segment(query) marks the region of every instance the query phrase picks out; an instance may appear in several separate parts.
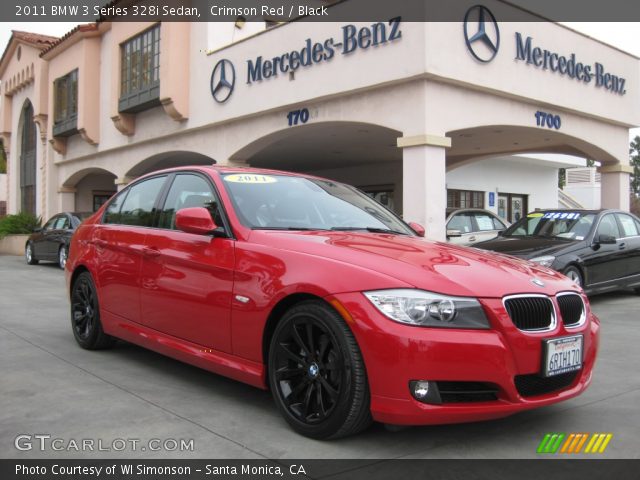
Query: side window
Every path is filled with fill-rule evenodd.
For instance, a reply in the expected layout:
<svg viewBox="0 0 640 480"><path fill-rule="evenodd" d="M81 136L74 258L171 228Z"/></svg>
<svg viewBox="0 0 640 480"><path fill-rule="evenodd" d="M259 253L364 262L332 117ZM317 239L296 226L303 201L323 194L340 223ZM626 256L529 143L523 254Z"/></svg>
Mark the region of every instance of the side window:
<svg viewBox="0 0 640 480"><path fill-rule="evenodd" d="M218 225L222 225L222 221L219 213L217 200L208 182L203 178L197 175L191 174L178 174L175 178L170 188L163 207L160 213L159 228L175 229L175 219L177 211L184 208L199 207L207 208L211 212L214 222Z"/></svg>
<svg viewBox="0 0 640 480"><path fill-rule="evenodd" d="M474 215L479 231L490 231L495 229L494 224L494 219L490 216L486 214L476 214Z"/></svg>
<svg viewBox="0 0 640 480"><path fill-rule="evenodd" d="M69 222L66 216L59 216L55 224L54 229L59 230L64 230L69 228Z"/></svg>
<svg viewBox="0 0 640 480"><path fill-rule="evenodd" d="M469 214L458 214L453 216L447 225L447 230L459 230L463 234L473 231L473 227L472 220Z"/></svg>
<svg viewBox="0 0 640 480"><path fill-rule="evenodd" d="M162 176L145 180L130 187L127 195L120 210L119 219L119 224L149 227L153 225L154 205L158 195L164 183L166 176Z"/></svg>
<svg viewBox="0 0 640 480"><path fill-rule="evenodd" d="M638 229L634 220L631 216L624 214L616 214L619 222L622 228L622 236L624 237L637 236L639 233Z"/></svg>
<svg viewBox="0 0 640 480"><path fill-rule="evenodd" d="M493 219L494 229L497 230L502 230L506 229L506 225L501 221L497 218L494 217Z"/></svg>
<svg viewBox="0 0 640 480"><path fill-rule="evenodd" d="M120 211L123 203L128 193L128 190L124 190L113 198L106 209L103 219L103 223L110 224L115 224L120 223Z"/></svg>
<svg viewBox="0 0 640 480"><path fill-rule="evenodd" d="M58 220L59 217L56 216L51 219L44 225L43 230L44 231L50 231L54 229L55 225Z"/></svg>
<svg viewBox="0 0 640 480"><path fill-rule="evenodd" d="M614 214L606 214L602 219L598 227L597 235L609 235L615 237L616 239L621 237L619 229L615 219Z"/></svg>

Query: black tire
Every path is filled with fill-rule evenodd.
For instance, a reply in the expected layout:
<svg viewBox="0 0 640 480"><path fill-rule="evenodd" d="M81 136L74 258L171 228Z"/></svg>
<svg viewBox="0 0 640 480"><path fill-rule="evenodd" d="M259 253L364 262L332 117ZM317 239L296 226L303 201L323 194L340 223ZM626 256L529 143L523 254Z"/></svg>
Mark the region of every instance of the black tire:
<svg viewBox="0 0 640 480"><path fill-rule="evenodd" d="M276 405L285 419L296 432L313 439L332 439L353 435L367 428L372 422L370 410L370 395L364 361L352 332L338 313L322 301L306 301L295 306L286 312L276 327L270 344L268 364L269 383Z"/></svg>
<svg viewBox="0 0 640 480"><path fill-rule="evenodd" d="M573 266L568 266L563 272L564 275L568 277L572 280L579 286L584 288L584 279L581 271L577 267Z"/></svg>
<svg viewBox="0 0 640 480"><path fill-rule="evenodd" d="M110 348L115 343L116 339L104 333L100 319L100 313L96 289L91 276L89 272L86 271L79 274L72 285L71 294L71 320L72 330L76 341L83 349L94 350Z"/></svg>
<svg viewBox="0 0 640 480"><path fill-rule="evenodd" d="M32 244L30 242L26 244L25 249L25 259L27 264L32 265L37 265L40 261L35 258Z"/></svg>
<svg viewBox="0 0 640 480"><path fill-rule="evenodd" d="M58 251L58 265L63 271L65 268L68 256L68 247L64 245L61 245Z"/></svg>

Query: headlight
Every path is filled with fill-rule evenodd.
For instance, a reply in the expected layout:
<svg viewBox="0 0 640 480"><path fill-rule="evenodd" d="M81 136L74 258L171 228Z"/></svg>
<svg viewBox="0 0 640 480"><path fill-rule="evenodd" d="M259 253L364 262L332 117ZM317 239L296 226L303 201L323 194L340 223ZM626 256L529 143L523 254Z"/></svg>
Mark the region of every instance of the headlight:
<svg viewBox="0 0 640 480"><path fill-rule="evenodd" d="M474 298L449 296L421 290L403 289L384 290L364 292L364 294L380 312L389 318L397 322L411 325L433 327L480 329L489 329L489 323L479 302Z"/></svg>
<svg viewBox="0 0 640 480"><path fill-rule="evenodd" d="M546 255L544 256L536 257L529 260L530 261L538 264L545 267L549 267L554 263L556 256Z"/></svg>

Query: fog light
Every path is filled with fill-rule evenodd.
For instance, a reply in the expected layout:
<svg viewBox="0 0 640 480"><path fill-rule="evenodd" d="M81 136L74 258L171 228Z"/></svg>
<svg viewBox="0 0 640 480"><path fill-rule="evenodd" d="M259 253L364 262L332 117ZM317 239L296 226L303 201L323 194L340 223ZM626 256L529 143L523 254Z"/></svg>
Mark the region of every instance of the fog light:
<svg viewBox="0 0 640 480"><path fill-rule="evenodd" d="M413 398L422 403L437 405L442 403L437 383L433 381L419 380L409 381L409 386L410 392Z"/></svg>
<svg viewBox="0 0 640 480"><path fill-rule="evenodd" d="M415 381L413 387L413 395L416 399L420 400L424 399L428 395L429 389L429 381Z"/></svg>

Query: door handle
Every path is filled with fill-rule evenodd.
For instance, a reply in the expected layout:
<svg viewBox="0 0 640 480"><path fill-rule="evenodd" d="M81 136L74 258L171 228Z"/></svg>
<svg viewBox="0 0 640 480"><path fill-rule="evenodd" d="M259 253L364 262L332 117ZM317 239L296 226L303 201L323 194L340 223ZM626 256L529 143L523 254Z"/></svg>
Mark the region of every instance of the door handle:
<svg viewBox="0 0 640 480"><path fill-rule="evenodd" d="M153 247L143 247L142 251L144 256L151 257L156 257L160 256L160 252L157 248Z"/></svg>
<svg viewBox="0 0 640 480"><path fill-rule="evenodd" d="M470 236L469 239L469 241L474 242L476 241L476 237L474 236Z"/></svg>
<svg viewBox="0 0 640 480"><path fill-rule="evenodd" d="M624 243L620 243L618 246L619 250L622 250L626 248L626 244L623 242Z"/></svg>

